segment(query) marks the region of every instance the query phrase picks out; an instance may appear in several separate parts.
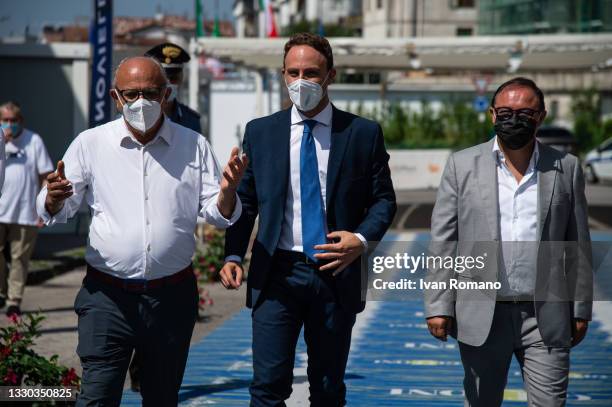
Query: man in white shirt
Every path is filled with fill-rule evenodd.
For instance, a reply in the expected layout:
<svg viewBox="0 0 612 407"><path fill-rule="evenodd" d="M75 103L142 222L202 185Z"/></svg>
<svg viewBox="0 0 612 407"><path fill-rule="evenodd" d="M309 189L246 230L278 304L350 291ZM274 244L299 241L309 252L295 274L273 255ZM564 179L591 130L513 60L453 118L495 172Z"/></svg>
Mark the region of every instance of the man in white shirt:
<svg viewBox="0 0 612 407"><path fill-rule="evenodd" d="M37 134L23 127L24 121L20 106L14 102L7 102L0 106L0 122L4 133L6 154L5 180L0 199L0 307L7 303L6 315L21 314L20 306L23 296L28 273L28 265L34 248L38 230L39 219L36 213L35 199L46 176L53 171L53 165L41 137ZM8 276L4 257L1 253L8 242L10 246L11 267Z"/></svg>
<svg viewBox="0 0 612 407"><path fill-rule="evenodd" d="M77 349L83 368L82 388L76 405L119 405L125 376L134 348L140 356L143 405L176 406L197 311L198 291L191 264L195 246L194 232L198 215L217 227L226 228L237 220L241 212L241 204L236 195L236 188L245 168L246 156L239 158L235 148L222 175L209 143L196 132L172 122L162 114L162 106L170 93L167 79L159 63L150 57L133 57L125 60L118 66L111 94L124 117L79 134L69 147L56 172L48 177L49 186L40 193L37 203L39 213L48 225L65 221L77 211L83 198L91 209L92 219L86 256L87 274L75 301L75 310L79 317L78 327L79 341Z"/></svg>

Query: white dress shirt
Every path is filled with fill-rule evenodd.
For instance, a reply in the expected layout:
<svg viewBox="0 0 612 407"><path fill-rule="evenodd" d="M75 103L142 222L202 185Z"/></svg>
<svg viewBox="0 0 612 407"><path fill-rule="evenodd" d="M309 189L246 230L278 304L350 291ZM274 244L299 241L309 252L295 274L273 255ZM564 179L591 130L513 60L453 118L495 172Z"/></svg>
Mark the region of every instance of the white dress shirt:
<svg viewBox="0 0 612 407"><path fill-rule="evenodd" d="M241 215L241 203L237 196L235 209L229 221L219 213L217 203L220 187L221 171L209 143L201 135L166 118L156 137L144 146L138 142L127 128L123 117L106 124L83 132L72 142L64 157L66 178L72 183L74 193L55 216L49 216L44 207L46 188L39 194L37 204L38 212L48 225L64 222L76 213L84 196L92 212L86 259L93 267L121 278L135 278L154 279L173 274L189 265L195 249L194 231L198 214L215 227L225 228L233 224Z"/></svg>
<svg viewBox="0 0 612 407"><path fill-rule="evenodd" d="M290 163L289 175L287 186L287 196L285 204L284 215L278 247L282 249L303 252L302 235L301 195L300 180L300 168L301 146L305 120L314 120L318 123L313 130L313 135L317 159L320 187L324 209L326 213L326 197L327 169L331 144L332 106L329 102L326 107L314 117L310 118L301 113L294 105L291 110L290 149L289 155ZM357 234L362 243L366 242L364 237ZM327 222L323 221L328 233Z"/></svg>
<svg viewBox="0 0 612 407"><path fill-rule="evenodd" d="M326 212L326 197L327 169L331 144L332 106L329 102L326 107L314 117L310 118L306 116L293 105L291 112L290 145L289 157L290 165L284 214L278 246L279 249L303 252L302 235L300 169L301 145L305 120L314 120L318 122L313 131L313 135L317 159L320 186L323 204ZM227 257L225 261L242 261L239 256L232 255ZM367 249L367 241L360 233L355 234ZM326 233L328 233L326 220L325 223Z"/></svg>
<svg viewBox="0 0 612 407"><path fill-rule="evenodd" d="M522 179L518 182L507 166L505 158L496 138L493 145L493 152L497 165L499 220L502 244L503 266L500 273L501 288L498 292L499 296L511 298L511 297L531 295L534 293L536 277L536 266L534 261L537 253L537 222L538 192L536 164L539 156L538 143L536 142L528 167Z"/></svg>
<svg viewBox="0 0 612 407"><path fill-rule="evenodd" d="M24 128L19 136L5 144L6 156L5 178L0 199L0 223L34 226L38 224L38 217L36 209L36 197L40 189L40 176L53 171L54 167L41 137L36 133Z"/></svg>

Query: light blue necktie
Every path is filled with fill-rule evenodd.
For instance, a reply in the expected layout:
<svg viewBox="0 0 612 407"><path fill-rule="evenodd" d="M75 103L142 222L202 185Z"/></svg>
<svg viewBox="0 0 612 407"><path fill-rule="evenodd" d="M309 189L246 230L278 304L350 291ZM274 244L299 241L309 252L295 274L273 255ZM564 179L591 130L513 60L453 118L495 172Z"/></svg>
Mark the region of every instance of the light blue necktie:
<svg viewBox="0 0 612 407"><path fill-rule="evenodd" d="M322 250L315 250L314 246L318 244L324 244L328 241L326 239L324 219L325 219L319 179L317 158L313 134L313 130L317 123L315 120L305 120L300 153L300 182L301 204L302 235L303 253L315 262L319 261L314 256L315 253L322 253Z"/></svg>

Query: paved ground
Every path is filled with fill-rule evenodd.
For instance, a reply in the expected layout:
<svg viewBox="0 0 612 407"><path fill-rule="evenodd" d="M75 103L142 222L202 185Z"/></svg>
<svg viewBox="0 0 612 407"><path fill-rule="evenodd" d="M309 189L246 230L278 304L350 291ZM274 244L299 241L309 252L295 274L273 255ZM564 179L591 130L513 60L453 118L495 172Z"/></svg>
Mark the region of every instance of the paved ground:
<svg viewBox="0 0 612 407"><path fill-rule="evenodd" d="M24 312L40 311L47 317L42 326L42 336L38 338L35 350L46 356L59 355L60 363L70 367L74 367L80 374L81 370L79 360L75 353L77 342L77 318L73 308L74 299L84 277L84 269L80 268L53 278L39 285L27 286L24 301L22 307ZM196 325L192 339L192 343L197 343L244 306L245 288L238 291L229 291L219 284L211 284L207 286L215 304L203 313L203 317ZM3 313L0 318L0 327L9 323Z"/></svg>
<svg viewBox="0 0 612 407"><path fill-rule="evenodd" d="M420 302L388 302L370 302L358 319L353 338L352 351L347 373L348 401L350 406L395 405L459 405L461 398L461 381L462 373L455 342L442 344L429 337L424 325ZM216 303L206 314L206 318L197 324L194 332L185 379L181 393L181 405L192 406L213 404L230 407L247 405L248 397L248 384L251 378L250 325L250 312L243 307L245 291L229 292L217 283L208 287ZM81 371L75 352L76 346L76 316L73 310L73 302L84 274L83 268L60 275L35 286L27 286L24 311L41 310L47 317L36 349L46 355L59 354L61 363ZM570 406L612 406L612 302L596 302L595 319L591 326L588 338L572 355L572 374L570 382ZM423 191L413 198L398 195L399 200L414 199L418 206L411 208L407 204L402 223L426 231L431 213L431 206L427 202L433 195ZM295 373L294 391L290 406L306 406L308 391L305 370L305 347L302 339L299 344ZM513 363L505 401L511 405L525 397L522 387L518 367ZM595 230L612 226L612 211L603 207L597 218L602 222ZM140 405L139 395L126 390L122 405ZM591 194L609 196L609 187L591 189ZM6 319L0 316L0 327L6 324ZM612 291L606 298L612 298Z"/></svg>
<svg viewBox="0 0 612 407"><path fill-rule="evenodd" d="M371 301L358 317L354 332L346 379L348 391L347 401L349 406L460 406L463 397L462 382L463 372L455 340L443 343L432 338L426 329L421 301ZM180 397L180 406L217 405L227 407L248 405L248 386L252 374L250 314L248 310L243 309L200 342L192 345ZM568 407L612 406L612 302L597 301L595 305L594 320L590 325L589 334L583 343L572 351ZM304 342L302 338L298 344L293 394L288 406L307 406L308 389L305 372L306 360ZM525 405L526 398L518 365L514 360L510 370L504 406ZM140 405L140 395L125 391L122 406ZM406 242L416 238L427 239L427 234L413 235L402 234L389 237ZM612 234L596 234L597 239L612 240Z"/></svg>

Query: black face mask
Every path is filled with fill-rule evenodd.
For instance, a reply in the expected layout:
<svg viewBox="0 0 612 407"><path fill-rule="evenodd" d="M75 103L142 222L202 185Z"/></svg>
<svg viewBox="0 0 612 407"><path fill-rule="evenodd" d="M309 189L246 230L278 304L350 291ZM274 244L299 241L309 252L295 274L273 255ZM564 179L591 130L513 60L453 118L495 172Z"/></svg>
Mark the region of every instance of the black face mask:
<svg viewBox="0 0 612 407"><path fill-rule="evenodd" d="M511 118L504 121L497 120L494 126L497 135L505 146L512 150L517 150L522 148L528 144L534 137L537 127L537 122L531 119L519 118L515 115Z"/></svg>

